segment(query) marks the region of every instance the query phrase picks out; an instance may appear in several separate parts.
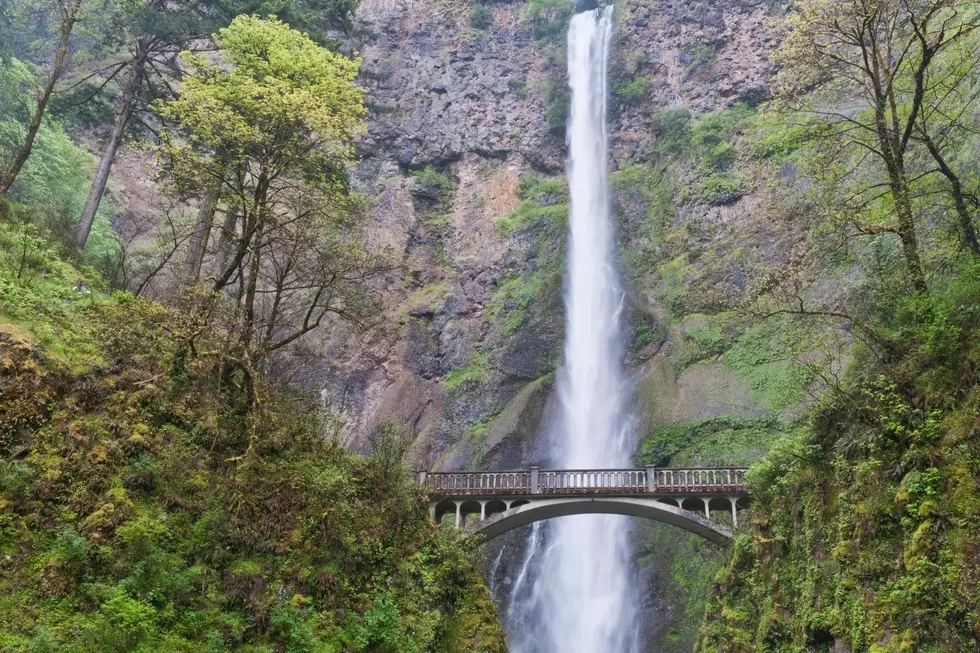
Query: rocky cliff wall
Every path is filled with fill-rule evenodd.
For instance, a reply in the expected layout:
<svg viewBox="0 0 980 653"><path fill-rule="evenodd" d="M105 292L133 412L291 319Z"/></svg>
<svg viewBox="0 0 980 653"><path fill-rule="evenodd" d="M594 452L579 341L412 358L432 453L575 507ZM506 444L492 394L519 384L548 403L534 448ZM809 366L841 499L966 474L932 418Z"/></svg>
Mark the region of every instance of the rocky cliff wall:
<svg viewBox="0 0 980 653"><path fill-rule="evenodd" d="M327 351L326 396L349 415L348 444L367 450L373 427L386 418L405 424L413 440L412 465L433 469L508 468L548 461L547 417L556 404L551 382L561 354L563 323L561 296L567 193L564 178L565 57L564 24L569 14L557 3L365 0L358 11L364 83L368 89L371 120L357 179L374 204L367 230L371 241L405 263L378 288L388 312L383 328L371 334L336 334ZM629 301L630 356L641 457L658 464L696 458L734 464L754 459L799 410L809 378L787 362L803 336L775 326L748 325L737 310L773 278L804 267L802 213L792 169L773 176L753 150L758 105L768 97L775 66L769 56L780 35L781 8L771 3L754 1L637 0L619 3L611 70L610 166ZM649 573L647 637L655 651L690 650L710 581L724 553L680 534L645 525L637 530L638 561ZM498 564L491 582L498 600L509 596L514 565ZM501 542L508 561L520 560L524 533ZM477 7L493 19L474 28Z"/></svg>
<svg viewBox="0 0 980 653"><path fill-rule="evenodd" d="M532 447L506 441L532 433L561 344L560 281L565 201L563 194L564 136L553 118L557 86L564 83L563 34L544 38L524 3L488 3L494 21L484 30L469 26L473 3L369 0L361 4L363 80L373 114L358 176L374 204L368 231L372 241L406 261L381 289L390 318L382 331L364 341L337 340L330 356L345 381L330 392L354 417L349 442L360 447L376 421L389 416L409 425L416 439L417 464L447 468L482 463L524 463ZM641 164L640 184L657 169L658 112L682 106L698 117L744 102L753 105L766 98L773 65L767 56L777 36L778 11L761 2L624 2L619 6L612 77L614 89L611 135L614 170ZM753 411L750 390L720 369L701 369L679 376L670 358L672 344L663 301L650 274L631 275L634 310L650 331L632 359L641 373L641 404L669 423L708 416L736 404ZM756 219L766 205L765 191L749 186L725 201L665 198L674 213L668 228L687 228L683 244L716 250L740 243L776 259L785 243L755 233ZM620 188L617 206L623 221L623 250L641 252L647 238L640 223L655 208L643 192ZM739 291L735 263L713 266L710 291L724 298ZM553 196L528 197L530 176L555 185ZM514 434L490 427L500 417L529 431ZM727 386L731 401L705 388L710 385ZM676 172L681 181L697 174L685 168ZM646 395L658 395L657 408Z"/></svg>

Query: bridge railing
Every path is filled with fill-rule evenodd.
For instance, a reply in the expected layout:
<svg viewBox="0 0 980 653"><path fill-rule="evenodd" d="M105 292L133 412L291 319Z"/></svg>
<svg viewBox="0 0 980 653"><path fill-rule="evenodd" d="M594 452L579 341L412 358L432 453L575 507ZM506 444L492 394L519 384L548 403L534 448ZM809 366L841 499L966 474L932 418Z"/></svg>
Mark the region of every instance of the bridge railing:
<svg viewBox="0 0 980 653"><path fill-rule="evenodd" d="M668 468L573 470L543 470L533 467L528 470L493 472L452 472L446 473L418 472L418 481L435 496L481 496L547 494L614 494L671 493L741 493L745 491L744 468Z"/></svg>
<svg viewBox="0 0 980 653"><path fill-rule="evenodd" d="M546 494L553 493L575 493L630 492L643 493L648 491L648 482L646 470L638 469L621 469L617 470L552 470L540 471L538 475L539 484L538 488L540 493Z"/></svg>
<svg viewBox="0 0 980 653"><path fill-rule="evenodd" d="M531 489L530 471L510 471L500 472L420 473L422 483L434 494L485 494L489 495L508 494L529 494Z"/></svg>

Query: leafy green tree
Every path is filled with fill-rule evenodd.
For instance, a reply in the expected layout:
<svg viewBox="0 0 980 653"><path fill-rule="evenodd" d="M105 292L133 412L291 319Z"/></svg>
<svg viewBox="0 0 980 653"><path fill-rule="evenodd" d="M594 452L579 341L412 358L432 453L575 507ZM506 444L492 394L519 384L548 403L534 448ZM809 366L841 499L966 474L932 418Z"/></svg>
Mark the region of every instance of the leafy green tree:
<svg viewBox="0 0 980 653"><path fill-rule="evenodd" d="M0 179L0 194L6 195L30 155L45 116L45 112L57 84L65 71L69 54L71 37L76 24L81 17L83 6L82 0L55 0L45 13L54 17L58 25L58 37L54 52L50 71L44 84L38 91L30 120L27 124L23 142L12 157Z"/></svg>
<svg viewBox="0 0 980 653"><path fill-rule="evenodd" d="M234 0L225 3L214 0L168 2L164 0L139 0L131 3L115 0L97 30L100 38L114 44L117 56L107 57L109 63L87 83L95 96L109 88L116 93L113 125L107 136L91 188L76 231L75 243L78 248L84 247L94 218L100 205L116 155L133 122L133 118L152 106L156 100L172 98L172 89L183 73L178 55L189 48L210 48L207 35L232 21L239 14L251 13L272 14L311 33L322 43L330 42L328 32L332 29L349 29L356 4L351 0L285 0L274 2L263 0Z"/></svg>
<svg viewBox="0 0 980 653"><path fill-rule="evenodd" d="M808 0L798 4L791 20L791 30L779 54L784 66L780 77L782 98L805 110L820 116L835 128L841 150L855 150L860 161L876 162L884 174L880 186L886 189L894 221L879 220L871 224L855 224L859 234L894 233L900 240L909 279L916 292L926 292L926 281L917 234L917 221L913 205L915 174L909 170L913 138L922 115L929 73L935 68L937 55L973 32L978 24L975 4L964 0Z"/></svg>
<svg viewBox="0 0 980 653"><path fill-rule="evenodd" d="M211 231L219 231L205 267L210 271L206 281L214 299L230 302L226 327L233 334L230 358L251 378L255 371L247 369L322 325L332 315L358 321L368 303L362 283L375 270L374 259L361 251L354 237L360 202L349 191L345 175L354 158L354 140L364 129L364 92L353 84L361 62L317 46L310 38L275 19L241 16L213 37L219 48L219 61L187 52L183 59L188 71L177 99L158 105L159 115L173 127L163 133L159 156L163 177L178 197L212 197L214 222L195 227L205 232L194 239L204 248L211 239Z"/></svg>

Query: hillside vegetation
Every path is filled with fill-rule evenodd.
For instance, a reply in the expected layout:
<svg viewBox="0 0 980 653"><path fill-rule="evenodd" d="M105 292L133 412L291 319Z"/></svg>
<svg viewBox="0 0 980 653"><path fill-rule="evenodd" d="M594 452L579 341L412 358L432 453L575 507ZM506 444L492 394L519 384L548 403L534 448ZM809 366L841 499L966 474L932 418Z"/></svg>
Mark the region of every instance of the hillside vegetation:
<svg viewBox="0 0 980 653"><path fill-rule="evenodd" d="M100 278L63 260L43 236L0 227L0 461L0 648L6 651L287 651L503 651L503 638L489 596L455 536L429 525L424 497L400 463L404 442L393 426L378 431L371 456L363 458L344 450L313 396L269 383L261 412L251 412L244 391L206 357L191 358L186 350L187 316L127 293L103 293ZM223 333L202 334L201 349L220 345Z"/></svg>

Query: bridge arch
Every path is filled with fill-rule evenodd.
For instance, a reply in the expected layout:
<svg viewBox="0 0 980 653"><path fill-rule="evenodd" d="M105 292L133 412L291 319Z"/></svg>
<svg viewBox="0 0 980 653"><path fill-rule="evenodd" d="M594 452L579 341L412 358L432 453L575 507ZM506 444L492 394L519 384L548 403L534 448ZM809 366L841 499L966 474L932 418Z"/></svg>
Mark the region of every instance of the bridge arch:
<svg viewBox="0 0 980 653"><path fill-rule="evenodd" d="M559 517L586 514L613 514L645 518L676 526L718 544L725 544L732 538L732 532L729 527L713 522L695 513L653 498L617 497L568 497L564 498L543 498L530 502L524 502L503 512L489 516L483 521L477 523L473 533L485 541L497 537L518 527L538 521Z"/></svg>

